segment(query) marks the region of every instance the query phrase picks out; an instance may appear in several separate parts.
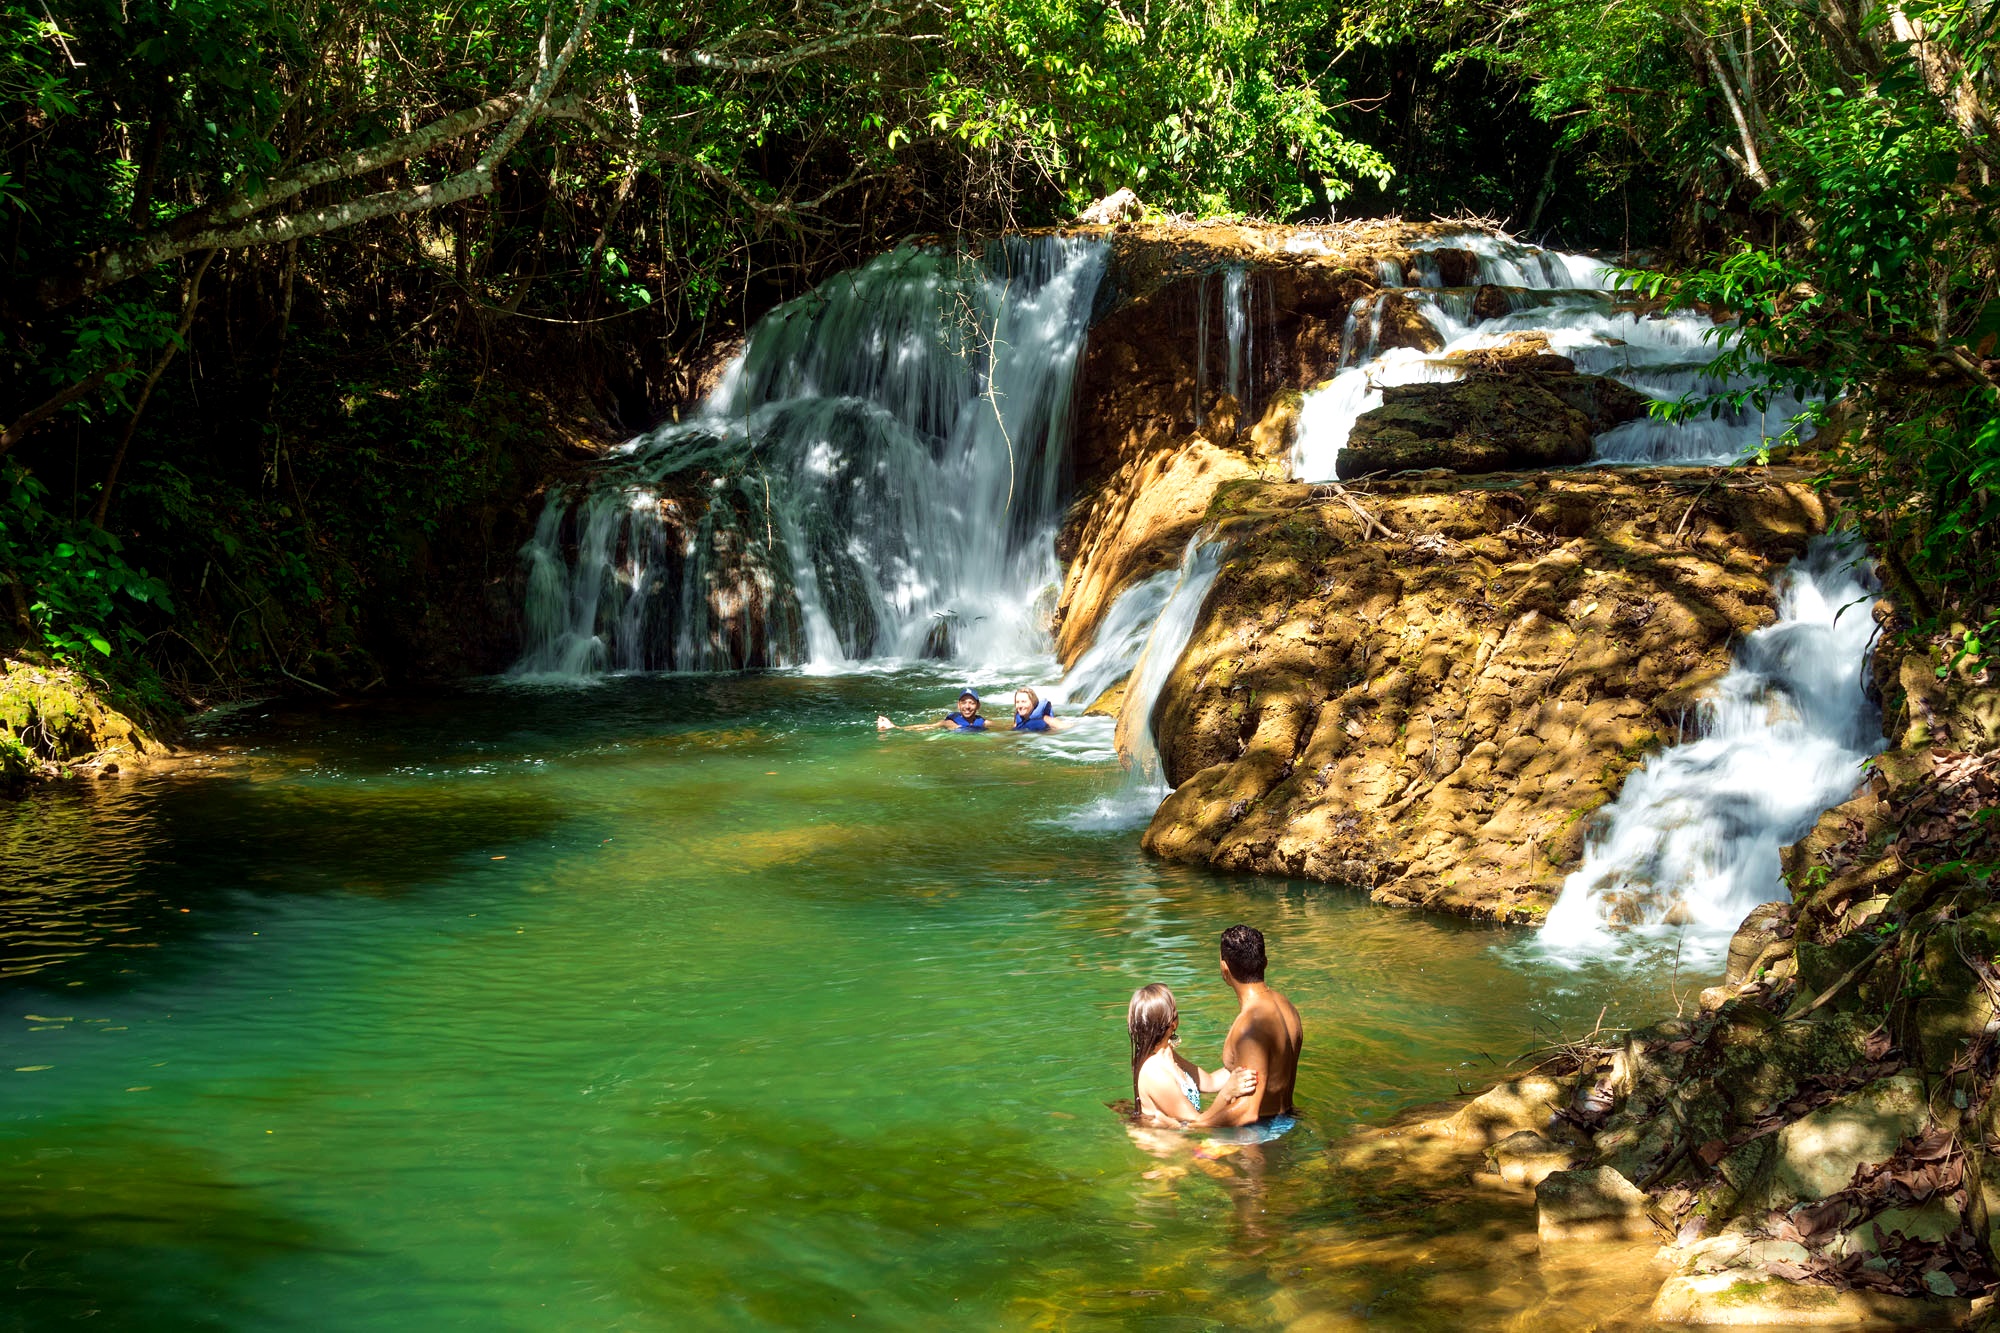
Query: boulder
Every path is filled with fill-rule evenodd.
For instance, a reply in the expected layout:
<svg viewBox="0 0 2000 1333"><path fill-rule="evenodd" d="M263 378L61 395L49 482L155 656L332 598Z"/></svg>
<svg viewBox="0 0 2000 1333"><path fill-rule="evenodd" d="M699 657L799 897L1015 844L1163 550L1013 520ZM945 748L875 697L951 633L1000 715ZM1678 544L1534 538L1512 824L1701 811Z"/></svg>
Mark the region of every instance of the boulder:
<svg viewBox="0 0 2000 1333"><path fill-rule="evenodd" d="M1589 1170L1567 1170L1550 1173L1537 1185L1537 1229L1542 1242L1642 1239L1655 1235L1646 1195L1627 1178L1607 1166Z"/></svg>
<svg viewBox="0 0 2000 1333"><path fill-rule="evenodd" d="M1488 1152L1496 1172L1507 1183L1535 1188L1554 1172L1570 1169L1574 1161L1574 1153L1532 1130L1522 1130L1496 1142Z"/></svg>
<svg viewBox="0 0 2000 1333"><path fill-rule="evenodd" d="M1453 383L1386 387L1383 405L1359 416L1335 465L1340 479L1434 468L1470 473L1575 465L1588 461L1591 451L1589 418L1543 386L1511 376L1474 375Z"/></svg>
<svg viewBox="0 0 2000 1333"><path fill-rule="evenodd" d="M1369 303L1366 312L1368 326L1357 330L1357 337L1372 337L1377 352L1395 348L1408 348L1426 352L1439 350L1444 344L1443 337L1424 316L1417 303L1401 291L1386 291Z"/></svg>
<svg viewBox="0 0 2000 1333"><path fill-rule="evenodd" d="M1573 1089L1573 1081L1537 1076L1531 1076L1496 1085L1459 1109L1455 1114L1431 1126L1433 1132L1492 1145L1529 1130L1538 1136L1550 1127L1558 1111L1567 1105Z"/></svg>
<svg viewBox="0 0 2000 1333"><path fill-rule="evenodd" d="M1762 1194L1765 1207L1786 1207L1796 1202L1820 1200L1848 1186L1858 1167L1888 1160L1904 1140L1922 1133L1929 1113L1922 1080L1915 1072L1907 1071L1874 1082L1778 1130Z"/></svg>
<svg viewBox="0 0 2000 1333"><path fill-rule="evenodd" d="M1768 946L1778 939L1778 930L1789 921L1789 909L1785 903L1775 902L1758 905L1747 914L1732 937L1728 950L1723 985L1733 987L1749 978L1752 966Z"/></svg>
<svg viewBox="0 0 2000 1333"><path fill-rule="evenodd" d="M1464 473L1571 465L1589 460L1591 436L1646 414L1650 400L1640 392L1607 377L1577 374L1572 360L1548 352L1546 339L1511 339L1501 345L1454 356L1446 362L1463 369L1463 378L1454 382L1386 387L1380 408L1361 414L1336 465L1343 479L1374 473L1439 468Z"/></svg>
<svg viewBox="0 0 2000 1333"><path fill-rule="evenodd" d="M1489 284L1483 284L1478 287L1472 302L1472 314L1476 320L1482 321L1505 317L1512 311L1511 289Z"/></svg>
<svg viewBox="0 0 2000 1333"><path fill-rule="evenodd" d="M1792 1282L1748 1270L1732 1268L1714 1272L1676 1275L1664 1283L1653 1304L1650 1317L1658 1323L1691 1325L1894 1328L1942 1329L1961 1326L1970 1315L1971 1303L1961 1299L1913 1298Z"/></svg>

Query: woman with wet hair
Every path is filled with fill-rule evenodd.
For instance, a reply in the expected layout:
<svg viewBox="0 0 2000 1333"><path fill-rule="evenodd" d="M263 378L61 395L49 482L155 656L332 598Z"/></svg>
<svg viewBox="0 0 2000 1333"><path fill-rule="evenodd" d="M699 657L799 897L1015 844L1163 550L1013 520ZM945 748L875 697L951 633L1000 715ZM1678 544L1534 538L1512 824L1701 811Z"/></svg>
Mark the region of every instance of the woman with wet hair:
<svg viewBox="0 0 2000 1333"><path fill-rule="evenodd" d="M1204 1128L1216 1122L1224 1109L1237 1098L1256 1095L1255 1071L1203 1071L1177 1051L1179 1015L1176 1002L1168 987L1155 983L1137 989L1128 1005L1128 1031L1131 1041L1132 1079L1137 1118L1151 1123ZM1201 1105L1202 1094L1216 1094L1206 1112Z"/></svg>
<svg viewBox="0 0 2000 1333"><path fill-rule="evenodd" d="M1012 730L1030 732L1059 732L1067 729L1073 724L1055 716L1053 703L1041 700L1036 691L1029 687L1020 687L1014 692L1013 701L1014 713Z"/></svg>

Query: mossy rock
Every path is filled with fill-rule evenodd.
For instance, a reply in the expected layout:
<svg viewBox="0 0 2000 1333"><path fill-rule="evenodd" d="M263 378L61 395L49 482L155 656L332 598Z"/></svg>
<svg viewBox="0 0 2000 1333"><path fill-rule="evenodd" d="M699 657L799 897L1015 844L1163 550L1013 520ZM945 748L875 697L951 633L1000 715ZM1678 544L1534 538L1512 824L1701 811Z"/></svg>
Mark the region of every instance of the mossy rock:
<svg viewBox="0 0 2000 1333"><path fill-rule="evenodd" d="M141 756L159 746L135 721L107 703L84 676L64 668L41 668L10 661L0 665L0 781L12 783L37 774L112 755Z"/></svg>

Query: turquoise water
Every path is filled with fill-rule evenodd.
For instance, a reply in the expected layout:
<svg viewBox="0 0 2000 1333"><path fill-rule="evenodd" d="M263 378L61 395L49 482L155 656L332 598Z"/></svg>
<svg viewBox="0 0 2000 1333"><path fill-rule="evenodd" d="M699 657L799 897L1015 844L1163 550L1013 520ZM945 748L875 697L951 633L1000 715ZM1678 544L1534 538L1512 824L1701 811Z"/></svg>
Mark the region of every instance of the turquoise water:
<svg viewBox="0 0 2000 1333"><path fill-rule="evenodd" d="M1102 720L1052 740L873 732L873 714L942 710L957 681L911 671L888 675L612 679L589 690L504 686L310 713L255 706L207 722L212 773L55 786L0 809L0 1270L11 1278L0 1329L92 1324L160 1328L1350 1327L1456 1328L1546 1299L1554 1281L1496 1240L1506 1278L1435 1270L1481 1263L1465 1201L1332 1168L1329 1148L1355 1127L1484 1081L1538 1040L1672 1007L1664 974L1561 972L1529 959L1514 934L1384 909L1330 886L1217 876L1144 858L1135 833L1088 815L1121 781ZM1217 1158L1137 1143L1105 1104L1130 1092L1122 1010L1135 985L1164 980L1180 995L1187 1049L1212 1061L1233 1008L1213 969L1216 934L1240 919L1267 931L1273 973L1306 1017L1302 1129L1262 1152Z"/></svg>

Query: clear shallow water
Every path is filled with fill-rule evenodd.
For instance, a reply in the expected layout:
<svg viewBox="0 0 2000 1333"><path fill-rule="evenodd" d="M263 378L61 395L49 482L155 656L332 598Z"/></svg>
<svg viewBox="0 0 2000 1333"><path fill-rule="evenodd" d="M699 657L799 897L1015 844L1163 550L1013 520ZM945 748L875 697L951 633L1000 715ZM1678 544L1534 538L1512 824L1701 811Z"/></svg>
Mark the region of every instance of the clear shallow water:
<svg viewBox="0 0 2000 1333"><path fill-rule="evenodd" d="M40 1328L89 1317L106 1326L255 1328L1264 1327L1497 1328L1569 1290L1461 1192L1434 1194L1332 1165L1328 1147L1353 1127L1481 1081L1540 1038L1672 1007L1664 972L1555 971L1526 958L1515 935L1380 909L1326 886L1213 876L1144 859L1131 832L1095 832L1063 821L1120 786L1105 723L1065 741L872 732L873 714L942 710L957 681L915 670L860 677L621 678L582 691L505 687L309 714L250 708L212 725L238 757L223 775L56 787L0 808L0 1269L10 1277L0 1328ZM1267 930L1275 980L1305 1012L1304 1127L1251 1160L1148 1153L1104 1106L1129 1091L1121 1016L1132 987L1163 979L1180 994L1189 1049L1212 1060L1232 1009L1212 966L1216 933L1238 919Z"/></svg>

